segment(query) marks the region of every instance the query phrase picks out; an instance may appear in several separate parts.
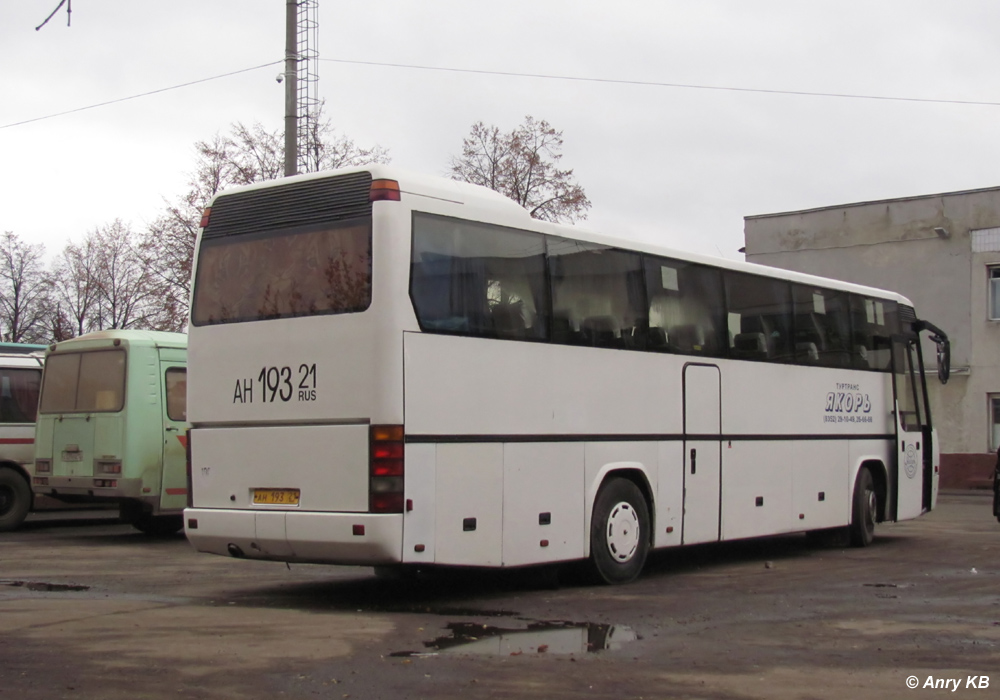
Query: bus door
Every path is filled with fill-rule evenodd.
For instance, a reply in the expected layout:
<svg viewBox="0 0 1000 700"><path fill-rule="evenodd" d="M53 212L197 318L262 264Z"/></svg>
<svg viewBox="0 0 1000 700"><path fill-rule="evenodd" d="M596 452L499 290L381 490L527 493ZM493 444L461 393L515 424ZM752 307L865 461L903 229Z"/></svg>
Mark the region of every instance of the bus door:
<svg viewBox="0 0 1000 700"><path fill-rule="evenodd" d="M933 475L927 472L934 467L925 456L931 457L931 447L927 442L929 423L924 389L922 365L918 351L916 338L896 336L893 340L893 383L895 407L896 459L894 479L897 486L896 491L895 512L889 511L887 517L894 515L893 519L897 520L918 517L925 509L925 504L929 503Z"/></svg>
<svg viewBox="0 0 1000 700"><path fill-rule="evenodd" d="M685 366L683 383L684 425L684 498L682 544L717 541L720 534L721 474L721 376L719 368L714 365L692 363Z"/></svg>
<svg viewBox="0 0 1000 700"><path fill-rule="evenodd" d="M183 509L187 503L186 446L186 368L170 361L161 361L160 368L163 401L162 414L163 433L162 470L160 502L160 510L170 511Z"/></svg>

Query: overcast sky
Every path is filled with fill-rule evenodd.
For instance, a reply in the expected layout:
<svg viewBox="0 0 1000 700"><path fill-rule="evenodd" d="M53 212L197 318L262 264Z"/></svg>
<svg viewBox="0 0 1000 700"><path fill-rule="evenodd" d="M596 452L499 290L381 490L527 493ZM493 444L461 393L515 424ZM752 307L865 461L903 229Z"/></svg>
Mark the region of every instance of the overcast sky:
<svg viewBox="0 0 1000 700"><path fill-rule="evenodd" d="M606 233L729 258L742 258L743 216L1000 185L1000 106L791 95L783 91L1000 103L1000 4L994 0L537 0L383 0L367 3L319 0L320 93L336 126L362 146L382 145L398 166L443 175L475 120L511 130L527 115L546 120L564 133L564 166L572 169L594 205L583 226ZM49 254L118 217L141 228L183 191L194 162L194 145L239 121L282 127L284 89L274 79L283 67L275 65L175 90L24 124L20 122L283 60L285 0L76 0L68 29L64 11L35 31L59 0L0 1L0 229L46 245ZM362 62L597 79L608 82L534 78L367 65ZM722 90L631 84L627 81L735 88Z"/></svg>

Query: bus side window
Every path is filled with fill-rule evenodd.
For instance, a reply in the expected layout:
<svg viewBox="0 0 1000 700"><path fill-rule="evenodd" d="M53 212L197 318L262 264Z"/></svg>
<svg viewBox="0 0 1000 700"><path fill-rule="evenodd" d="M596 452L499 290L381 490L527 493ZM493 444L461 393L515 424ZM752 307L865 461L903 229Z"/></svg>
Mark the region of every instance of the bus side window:
<svg viewBox="0 0 1000 700"><path fill-rule="evenodd" d="M852 366L888 372L891 368L891 337L900 332L897 305L893 301L871 299L851 294L850 299L850 309L852 342Z"/></svg>
<svg viewBox="0 0 1000 700"><path fill-rule="evenodd" d="M186 368L177 368L173 367L166 370L165 376L166 396L166 408L168 418L173 421L186 422Z"/></svg>
<svg viewBox="0 0 1000 700"><path fill-rule="evenodd" d="M673 259L645 256L645 275L648 303L649 327L647 337L647 350L711 356L719 356L724 353L726 328L722 300L722 284L719 270Z"/></svg>
<svg viewBox="0 0 1000 700"><path fill-rule="evenodd" d="M0 370L0 422L7 423L30 423L35 421L36 417L41 379L41 371L37 370L12 368Z"/></svg>
<svg viewBox="0 0 1000 700"><path fill-rule="evenodd" d="M792 317L790 284L781 280L727 270L724 274L726 297L726 307L731 315L738 315L740 322L739 333L734 333L731 343L731 355L739 358L739 352L735 346L736 338L748 334L759 334L764 340L764 359L777 362L794 362L796 349L791 336Z"/></svg>
<svg viewBox="0 0 1000 700"><path fill-rule="evenodd" d="M850 332L850 317L848 295L844 293L800 284L793 284L794 322L794 336L796 348L796 362L800 364L816 364L829 367L850 367L852 362L849 344Z"/></svg>
<svg viewBox="0 0 1000 700"><path fill-rule="evenodd" d="M549 237L547 248L553 303L558 315L569 319L568 329L562 323L557 335L554 328L553 341L597 347L640 349L644 348L647 317L640 255L600 245Z"/></svg>
<svg viewBox="0 0 1000 700"><path fill-rule="evenodd" d="M509 339L544 339L548 333L546 311L548 304L545 280L544 239L541 234L417 212L414 216L410 295L418 322L424 331Z"/></svg>

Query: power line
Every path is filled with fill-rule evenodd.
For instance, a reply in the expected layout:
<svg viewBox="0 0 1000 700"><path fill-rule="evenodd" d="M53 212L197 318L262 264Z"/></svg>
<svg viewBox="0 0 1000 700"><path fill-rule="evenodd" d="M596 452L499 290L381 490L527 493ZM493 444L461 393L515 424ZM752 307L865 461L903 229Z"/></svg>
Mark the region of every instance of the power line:
<svg viewBox="0 0 1000 700"><path fill-rule="evenodd" d="M165 92L252 71L282 63L281 60L268 63L227 73L172 86L150 91L143 93L64 111L4 125L0 125L0 129L10 128L79 112Z"/></svg>
<svg viewBox="0 0 1000 700"><path fill-rule="evenodd" d="M322 58L321 61L349 64L448 72L568 81L689 89L754 93L833 98L890 101L981 106L1000 106L1000 102L873 95L754 88L646 81L525 73L469 69L340 59Z"/></svg>

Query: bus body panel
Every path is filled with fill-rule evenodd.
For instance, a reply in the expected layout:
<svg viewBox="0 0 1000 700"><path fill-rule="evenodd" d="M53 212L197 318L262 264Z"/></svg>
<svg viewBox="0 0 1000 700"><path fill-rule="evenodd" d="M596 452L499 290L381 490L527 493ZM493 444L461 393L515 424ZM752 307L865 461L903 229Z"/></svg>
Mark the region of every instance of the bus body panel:
<svg viewBox="0 0 1000 700"><path fill-rule="evenodd" d="M324 425L215 428L192 428L190 435L193 462L192 491L199 507L263 511L288 509L287 505L254 504L254 489L298 489L300 499L295 511L334 512L365 512L368 508L368 425ZM219 467L230 463L240 464L238 471Z"/></svg>
<svg viewBox="0 0 1000 700"><path fill-rule="evenodd" d="M653 546L657 548L680 545L683 532L684 502L683 486L684 472L684 442L677 440L659 442L657 446L657 466L656 514Z"/></svg>
<svg viewBox="0 0 1000 700"><path fill-rule="evenodd" d="M645 434L680 433L680 373L664 371L663 357L651 354L619 352L610 358L600 349L582 347L564 348L539 343L515 342L430 334L404 333L406 423L407 435L491 436L574 435L579 437ZM596 364L606 368L599 373L591 370ZM642 400L647 396L658 397L657 401Z"/></svg>

